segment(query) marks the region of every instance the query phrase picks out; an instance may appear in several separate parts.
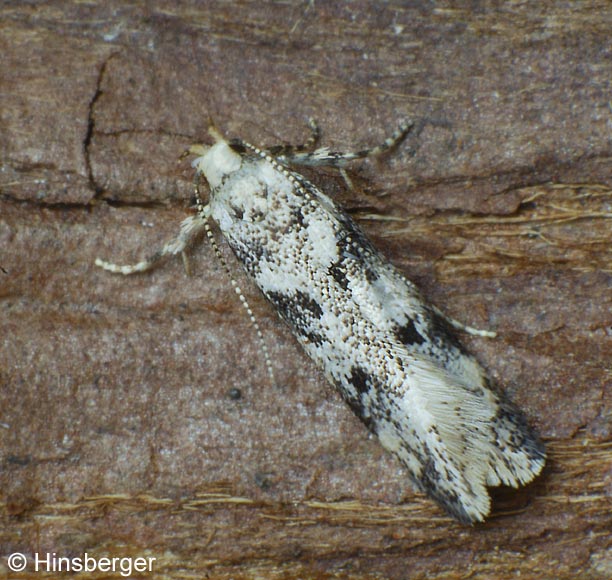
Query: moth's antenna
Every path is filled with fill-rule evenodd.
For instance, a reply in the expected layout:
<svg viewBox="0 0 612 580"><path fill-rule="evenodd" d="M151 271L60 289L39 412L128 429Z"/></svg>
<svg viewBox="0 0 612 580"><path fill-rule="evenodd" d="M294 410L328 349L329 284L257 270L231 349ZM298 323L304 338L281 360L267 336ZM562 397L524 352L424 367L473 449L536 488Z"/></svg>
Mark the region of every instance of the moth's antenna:
<svg viewBox="0 0 612 580"><path fill-rule="evenodd" d="M219 248L208 220L209 211L208 206L202 202L200 192L200 174L196 172L195 183L194 182L197 211L203 222L204 230L207 238L212 247L215 254L228 276L231 284L240 301L245 309L256 332L259 340L268 374L273 385L276 385L275 377L268 347L265 340L260 325L240 287L234 277L228 265Z"/></svg>

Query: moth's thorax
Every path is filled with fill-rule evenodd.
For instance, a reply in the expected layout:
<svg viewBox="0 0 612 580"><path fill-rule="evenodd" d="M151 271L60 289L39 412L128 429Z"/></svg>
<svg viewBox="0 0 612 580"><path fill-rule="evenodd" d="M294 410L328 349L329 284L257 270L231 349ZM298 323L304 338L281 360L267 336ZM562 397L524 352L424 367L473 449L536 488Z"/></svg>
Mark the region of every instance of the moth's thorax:
<svg viewBox="0 0 612 580"><path fill-rule="evenodd" d="M284 173L278 171L270 162L258 157L243 157L239 168L226 174L216 187L211 182L210 201L211 215L225 235L240 236L240 232L251 232L265 230L271 232L280 232L287 228L293 218L291 208L301 204L294 185Z"/></svg>
<svg viewBox="0 0 612 580"><path fill-rule="evenodd" d="M240 155L231 149L227 142L223 140L217 142L212 146L206 150L204 154L193 161L193 166L199 174L203 174L210 185L211 189L218 187L226 176L231 174L239 170L242 164L242 159Z"/></svg>

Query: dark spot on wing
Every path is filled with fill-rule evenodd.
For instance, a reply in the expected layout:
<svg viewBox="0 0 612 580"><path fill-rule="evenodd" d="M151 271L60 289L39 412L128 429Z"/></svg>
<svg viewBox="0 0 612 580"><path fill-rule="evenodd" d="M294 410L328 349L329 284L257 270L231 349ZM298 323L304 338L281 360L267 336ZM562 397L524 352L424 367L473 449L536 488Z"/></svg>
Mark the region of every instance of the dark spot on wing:
<svg viewBox="0 0 612 580"><path fill-rule="evenodd" d="M305 225L305 217L303 211L303 207L296 207L291 210L292 219L293 223L297 224L297 230L302 229Z"/></svg>
<svg viewBox="0 0 612 580"><path fill-rule="evenodd" d="M358 367L352 367L351 371L351 375L348 377L348 381L354 386L359 395L362 395L367 392L372 388L372 376L362 369Z"/></svg>
<svg viewBox="0 0 612 580"><path fill-rule="evenodd" d="M316 332L317 322L322 316L323 312L319 304L305 293L300 291L296 291L291 294L285 294L281 292L267 292L266 296L276 308L278 312L290 325L296 334L307 339L311 342L319 345L324 342L324 338L320 333Z"/></svg>
<svg viewBox="0 0 612 580"><path fill-rule="evenodd" d="M346 401L351 408L354 413L371 432L376 433L376 426L371 415L366 415L366 409L364 404L361 398L346 398Z"/></svg>
<svg viewBox="0 0 612 580"><path fill-rule="evenodd" d="M346 276L346 271L342 263L342 259L331 264L328 269L328 272L343 290L347 290L349 284L348 280Z"/></svg>
<svg viewBox="0 0 612 580"><path fill-rule="evenodd" d="M409 320L409 322L402 326L398 327L394 330L394 334L401 343L407 346L415 345L415 344L419 345L423 344L426 340L417 330L413 320Z"/></svg>
<svg viewBox="0 0 612 580"><path fill-rule="evenodd" d="M304 312L308 312L313 318L320 319L324 312L318 302L313 299L306 294L300 291L296 291L295 295L295 299L296 303L300 309Z"/></svg>
<svg viewBox="0 0 612 580"><path fill-rule="evenodd" d="M529 425L525 416L503 393L498 393L500 399L500 403L493 423L496 431L506 431L511 430L511 435L507 437L507 444L514 450L520 450L524 452L530 460L538 462L542 460L546 457L546 451L543 443L536 432ZM511 424L511 428L507 427Z"/></svg>
<svg viewBox="0 0 612 580"><path fill-rule="evenodd" d="M378 280L380 276L379 275L377 271L370 267L366 266L365 271L366 278L369 283L372 283Z"/></svg>
<svg viewBox="0 0 612 580"><path fill-rule="evenodd" d="M244 265L250 275L254 276L257 269L263 260L267 260L268 256L268 252L265 246L257 240L252 240L248 246L235 244L237 245L232 248L235 254Z"/></svg>
<svg viewBox="0 0 612 580"><path fill-rule="evenodd" d="M342 235L338 238L338 243L339 249L344 250L344 255L355 255L360 256L367 253L376 253L375 249L364 233L351 217L338 207L338 218L342 226L340 231ZM346 242L346 237L350 238L350 243Z"/></svg>
<svg viewBox="0 0 612 580"><path fill-rule="evenodd" d="M441 344L449 345L457 349L461 353L467 355L468 353L459 341L447 321L441 316L434 311L430 309L428 320L430 321L430 325L432 332L432 339Z"/></svg>
<svg viewBox="0 0 612 580"><path fill-rule="evenodd" d="M348 382L355 388L353 392L347 391L347 389L342 387L342 382L338 383L343 397L355 414L365 425L371 432L376 433L376 424L371 414L371 410L364 400L364 395L369 392L372 387L372 377L365 371L358 367L353 367L350 374L347 378Z"/></svg>
<svg viewBox="0 0 612 580"><path fill-rule="evenodd" d="M234 217L240 220L242 220L244 216L244 210L242 207L236 206L230 203L229 207Z"/></svg>
<svg viewBox="0 0 612 580"><path fill-rule="evenodd" d="M451 485L439 485L442 483L447 484L453 481L455 478L449 478L450 472L446 469L443 475L436 466L435 461L429 454L425 454L422 461L423 469L420 477L416 482L419 487L434 499L449 513L455 517L460 521L466 523L473 523L471 518L467 515L463 504L457 492L453 489Z"/></svg>

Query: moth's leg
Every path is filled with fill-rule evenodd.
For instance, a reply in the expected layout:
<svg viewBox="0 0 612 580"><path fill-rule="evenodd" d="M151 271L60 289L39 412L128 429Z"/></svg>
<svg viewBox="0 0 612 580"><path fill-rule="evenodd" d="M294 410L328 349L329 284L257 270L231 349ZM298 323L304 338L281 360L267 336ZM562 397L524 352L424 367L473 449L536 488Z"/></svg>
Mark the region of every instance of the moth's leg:
<svg viewBox="0 0 612 580"><path fill-rule="evenodd" d="M160 262L166 256L171 255L182 254L186 269L188 272L188 266L185 251L201 233L205 231L206 227L206 218L208 210L208 206L201 208L205 211L192 216L184 220L181 224L179 233L176 238L165 244L161 249L145 259L135 264L120 265L97 258L94 264L108 271L125 275L146 271L150 269Z"/></svg>
<svg viewBox="0 0 612 580"><path fill-rule="evenodd" d="M393 134L383 142L375 147L369 148L354 152L342 152L332 151L327 147L321 148L311 152L296 152L292 154L286 154L282 156L282 160L292 164L315 166L332 166L341 167L354 160L382 154L395 146L406 136L413 126L412 122L405 120L399 126Z"/></svg>
<svg viewBox="0 0 612 580"><path fill-rule="evenodd" d="M320 129L317 123L314 119L310 118L308 121L308 126L310 129L311 133L309 137L304 143L297 145L278 145L265 149L268 153L282 161L284 161L294 156L299 153L311 152L317 143L320 137Z"/></svg>
<svg viewBox="0 0 612 580"><path fill-rule="evenodd" d="M433 306L434 311L450 325L454 328L462 331L472 335L491 338L495 338L497 336L496 332L474 328L464 324L448 316L440 310L437 307Z"/></svg>
<svg viewBox="0 0 612 580"><path fill-rule="evenodd" d="M308 122L308 126L311 132L310 136L304 143L300 148L304 151L308 151L314 149L320 138L320 129L315 119L309 118Z"/></svg>

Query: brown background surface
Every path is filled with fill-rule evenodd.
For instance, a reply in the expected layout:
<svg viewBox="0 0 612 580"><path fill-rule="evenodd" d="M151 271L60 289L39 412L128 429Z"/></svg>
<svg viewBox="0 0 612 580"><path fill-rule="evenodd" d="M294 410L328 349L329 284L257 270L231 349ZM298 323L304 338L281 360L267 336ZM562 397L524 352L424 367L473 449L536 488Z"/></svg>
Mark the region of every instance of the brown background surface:
<svg viewBox="0 0 612 580"><path fill-rule="evenodd" d="M5 556L13 552L157 557L152 578L599 578L611 578L612 414L611 410L612 308L612 16L609 3L419 2L108 2L1 3L0 15L0 574L8 574ZM354 192L347 192L333 170L316 171L311 177L359 217L372 240L440 307L466 323L499 331L497 340L464 337L464 341L527 414L547 443L550 457L543 476L525 489L495 491L495 515L484 525L461 527L410 486L405 471L366 431L303 354L276 316L231 261L263 328L279 384L271 386L256 335L210 247L201 245L191 253L192 278L177 259L146 275L122 278L93 267L95 256L129 263L170 239L189 212L192 172L177 156L191 143L205 139L209 116L225 132L261 145L303 141L308 116L318 119L325 143L342 149L377 143L406 115L418 122L415 134L391 156L353 167ZM29 568L18 577L48 577Z"/></svg>

